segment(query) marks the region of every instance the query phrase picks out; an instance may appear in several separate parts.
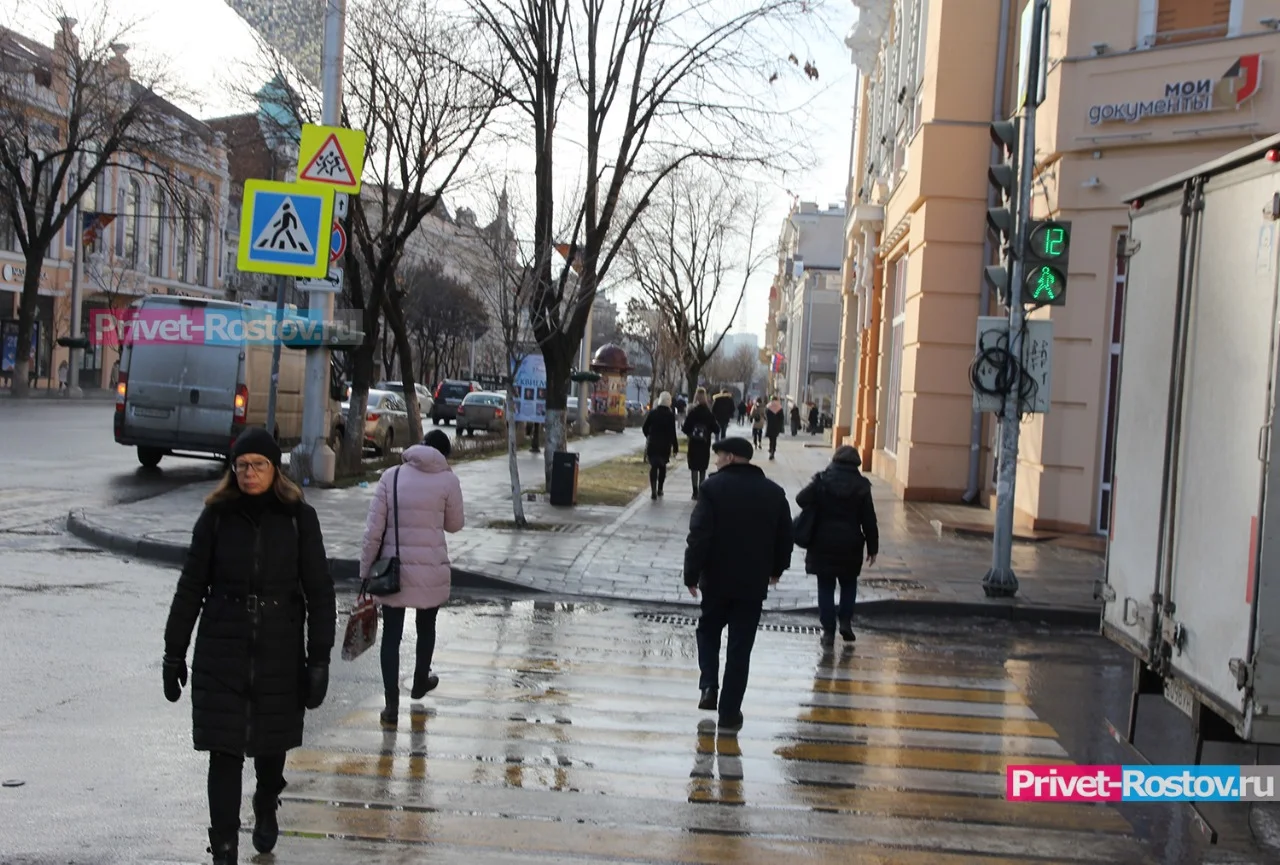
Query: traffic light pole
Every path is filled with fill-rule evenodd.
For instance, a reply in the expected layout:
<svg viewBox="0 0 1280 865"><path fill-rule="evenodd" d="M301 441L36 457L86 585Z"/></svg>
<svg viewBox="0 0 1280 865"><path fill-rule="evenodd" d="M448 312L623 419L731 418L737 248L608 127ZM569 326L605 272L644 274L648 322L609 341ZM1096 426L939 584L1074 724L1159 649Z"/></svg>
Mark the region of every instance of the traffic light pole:
<svg viewBox="0 0 1280 865"><path fill-rule="evenodd" d="M1024 265L1035 165L1036 116L1041 74L1040 65L1048 0L1035 0L1028 58L1027 85L1019 162L1020 171L1014 241L1015 255L1009 281L1010 320L1008 341L1009 363L1021 366L1025 314L1022 294L1025 269ZM1017 594L1019 584L1011 563L1021 408L1021 373L1010 377L1011 392L1006 394L1000 425L1000 447L997 477L997 508L994 527L992 566L983 579L984 593L991 597L1011 597Z"/></svg>

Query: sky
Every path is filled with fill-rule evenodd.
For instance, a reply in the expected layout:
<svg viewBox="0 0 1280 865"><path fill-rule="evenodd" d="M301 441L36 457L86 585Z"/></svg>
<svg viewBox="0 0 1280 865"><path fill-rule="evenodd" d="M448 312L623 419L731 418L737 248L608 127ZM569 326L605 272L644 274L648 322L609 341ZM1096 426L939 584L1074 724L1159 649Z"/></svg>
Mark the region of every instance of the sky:
<svg viewBox="0 0 1280 865"><path fill-rule="evenodd" d="M143 57L166 64L184 95L174 101L198 118L211 118L249 109L236 95L237 90L256 89L251 66L257 54L251 28L222 0L107 0L112 15L119 20L137 23L128 37L131 59ZM820 71L807 108L810 144L816 154L816 167L798 176L777 178L763 191L769 204L762 229L772 245L794 200L815 201L823 208L843 201L848 176L856 73L842 39L856 20L856 8L847 0L828 0L830 30L813 34L801 63L811 59ZM754 277L731 331L764 334L769 288L775 270L771 264ZM29 0L0 0L0 21L18 31L46 42L51 39L51 17L41 12L42 3ZM101 0L62 0L62 4L85 21L92 17L88 10L101 7ZM445 197L453 210L471 204L463 197ZM719 310L722 328L731 311L731 303Z"/></svg>

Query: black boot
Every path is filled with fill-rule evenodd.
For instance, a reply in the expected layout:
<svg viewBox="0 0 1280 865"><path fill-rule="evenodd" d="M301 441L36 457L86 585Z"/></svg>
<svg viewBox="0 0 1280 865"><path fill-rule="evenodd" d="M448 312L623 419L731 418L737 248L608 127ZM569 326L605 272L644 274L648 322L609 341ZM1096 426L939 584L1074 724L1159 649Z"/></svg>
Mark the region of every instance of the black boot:
<svg viewBox="0 0 1280 865"><path fill-rule="evenodd" d="M439 682L438 676L431 674L428 669L424 675L420 675L421 671L415 668L415 674L411 694L412 699L420 699L438 686Z"/></svg>
<svg viewBox="0 0 1280 865"><path fill-rule="evenodd" d="M384 709L380 714L380 721L382 725L395 727L398 722L398 693L386 696Z"/></svg>
<svg viewBox="0 0 1280 865"><path fill-rule="evenodd" d="M281 782L277 789L257 789L253 797L253 808L255 819L252 841L255 850L261 853L268 853L273 850L278 840L279 832L277 809L280 803L279 796L287 782Z"/></svg>
<svg viewBox="0 0 1280 865"><path fill-rule="evenodd" d="M237 865L238 859L238 837L235 833L225 836L211 828L208 831L210 845L206 852L212 853L212 865Z"/></svg>
<svg viewBox="0 0 1280 865"><path fill-rule="evenodd" d="M852 628L851 619L841 619L839 623L841 636L845 642L853 642L855 639L855 635Z"/></svg>
<svg viewBox="0 0 1280 865"><path fill-rule="evenodd" d="M699 494L699 480L697 471L691 474L692 494L692 500L697 501Z"/></svg>

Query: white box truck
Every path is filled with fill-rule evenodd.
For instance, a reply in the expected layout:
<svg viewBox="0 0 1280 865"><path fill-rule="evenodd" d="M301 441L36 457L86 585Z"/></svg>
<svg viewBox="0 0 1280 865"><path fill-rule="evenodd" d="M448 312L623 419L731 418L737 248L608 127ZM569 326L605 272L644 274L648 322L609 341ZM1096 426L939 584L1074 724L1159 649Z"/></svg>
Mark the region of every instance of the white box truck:
<svg viewBox="0 0 1280 865"><path fill-rule="evenodd" d="M265 324L274 316L258 305L182 297L148 296L136 302L120 324L121 358L114 421L114 439L121 445L136 447L140 465L153 468L168 454L224 458L238 434L248 427L267 425L273 348L272 340L255 335L251 327ZM305 352L287 348L281 351L274 434L284 449L297 444L301 437ZM338 419L335 399L330 403L330 418Z"/></svg>
<svg viewBox="0 0 1280 865"><path fill-rule="evenodd" d="M1130 195L1131 224L1115 439L1114 497L1105 578L1096 591L1104 602L1102 632L1136 656L1127 739L1133 742L1140 694L1161 693L1195 722L1197 764L1206 740L1280 744L1280 453L1276 453L1278 353L1277 298L1280 281L1280 135Z"/></svg>

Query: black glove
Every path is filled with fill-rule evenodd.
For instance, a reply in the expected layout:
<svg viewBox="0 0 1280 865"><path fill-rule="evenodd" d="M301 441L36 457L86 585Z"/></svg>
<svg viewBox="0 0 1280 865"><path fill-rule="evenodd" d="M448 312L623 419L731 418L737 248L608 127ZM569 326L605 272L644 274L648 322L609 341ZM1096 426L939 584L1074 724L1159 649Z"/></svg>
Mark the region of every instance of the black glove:
<svg viewBox="0 0 1280 865"><path fill-rule="evenodd" d="M308 665L307 670L308 675L305 707L310 710L318 708L323 702L327 693L329 678L329 667L327 663L314 663Z"/></svg>
<svg viewBox="0 0 1280 865"><path fill-rule="evenodd" d="M163 681L165 698L170 702L176 702L180 699L183 686L187 684L188 674L187 666L184 659L165 656L163 660Z"/></svg>

